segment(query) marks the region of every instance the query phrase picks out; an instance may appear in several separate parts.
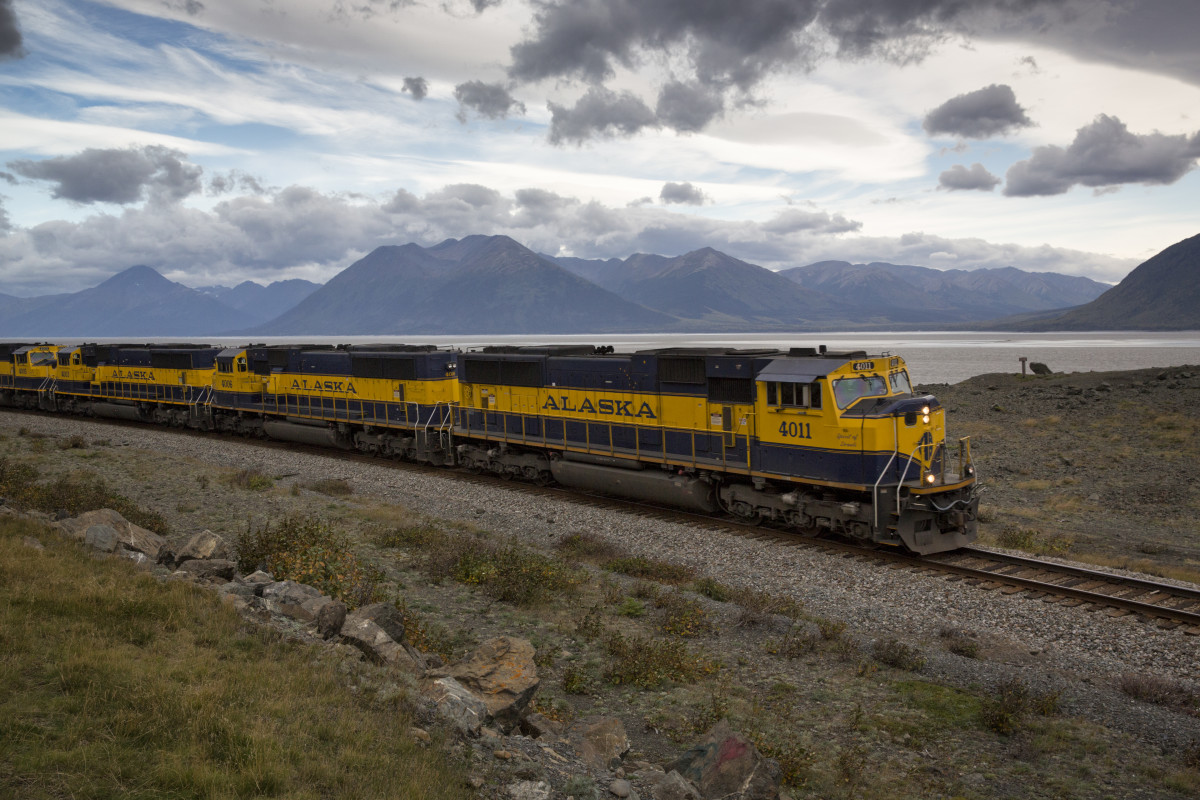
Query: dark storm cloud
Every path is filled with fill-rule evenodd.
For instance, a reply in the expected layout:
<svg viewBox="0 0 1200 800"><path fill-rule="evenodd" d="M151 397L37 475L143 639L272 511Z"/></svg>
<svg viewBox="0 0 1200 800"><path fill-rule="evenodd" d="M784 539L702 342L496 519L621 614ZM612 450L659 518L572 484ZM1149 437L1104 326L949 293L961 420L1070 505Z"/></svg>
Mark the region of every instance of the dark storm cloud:
<svg viewBox="0 0 1200 800"><path fill-rule="evenodd" d="M55 183L53 197L85 204L100 202L123 204L138 202L148 195L152 201L163 202L177 201L201 190L202 168L184 161L185 153L156 145L126 149L87 149L74 156L62 156L39 161L20 160L7 163L12 170L23 177Z"/></svg>
<svg viewBox="0 0 1200 800"><path fill-rule="evenodd" d="M6 182L10 185L16 185L18 182L17 178L11 173L4 171L0 171L0 180L4 180Z"/></svg>
<svg viewBox="0 0 1200 800"><path fill-rule="evenodd" d="M1094 188L1111 187L1129 183L1156 184L1173 184L1194 167L1200 155L1200 133L1190 136L1155 133L1140 135L1129 132L1124 123L1115 117L1100 114L1093 123L1078 130L1075 139L1068 147L1048 146L1035 148L1030 158L1009 167L1004 194L1009 196L1061 195L1077 184Z"/></svg>
<svg viewBox="0 0 1200 800"><path fill-rule="evenodd" d="M707 124L724 112L724 99L720 93L697 82L688 82L672 81L661 87L655 111L660 123L681 132L693 132L702 130Z"/></svg>
<svg viewBox="0 0 1200 800"><path fill-rule="evenodd" d="M22 37L12 5L12 0L0 0L0 59L11 57L20 57L22 49Z"/></svg>
<svg viewBox="0 0 1200 800"><path fill-rule="evenodd" d="M461 83L455 87L454 95L460 104L460 109L457 116L460 121L465 123L467 117L466 110L471 109L480 116L490 119L504 119L515 111L524 114L526 110L524 104L516 100L506 88L499 84L489 84L476 80Z"/></svg>
<svg viewBox="0 0 1200 800"><path fill-rule="evenodd" d="M413 98L419 101L424 99L428 94L428 81L422 77L405 77L403 80L403 87L402 91L412 94Z"/></svg>
<svg viewBox="0 0 1200 800"><path fill-rule="evenodd" d="M798 58L799 52L793 37L814 19L818 0L750 0L740 3L708 2L698 3L686 0L544 0L536 5L534 35L512 47L511 75L521 81L573 76L596 83L614 75L616 65L632 66L643 52L684 45L699 81L709 84L751 88L770 66Z"/></svg>
<svg viewBox="0 0 1200 800"><path fill-rule="evenodd" d="M0 236L7 236L12 230L11 222L6 210L2 202L0 202Z"/></svg>
<svg viewBox="0 0 1200 800"><path fill-rule="evenodd" d="M198 17L204 12L205 8L204 4L198 0L164 0L163 4L169 8L176 10L181 10L193 17Z"/></svg>
<svg viewBox="0 0 1200 800"><path fill-rule="evenodd" d="M580 143L595 136L605 137L630 136L647 127L657 127L659 123L654 112L637 97L628 91L616 92L601 86L593 86L570 108L552 103L547 103L552 116L548 137L553 145L568 142Z"/></svg>
<svg viewBox="0 0 1200 800"><path fill-rule="evenodd" d="M704 192L689 182L679 183L669 182L664 184L660 192L660 200L666 204L703 205L708 199Z"/></svg>
<svg viewBox="0 0 1200 800"><path fill-rule="evenodd" d="M940 174L939 179L939 187L950 191L959 190L973 190L992 191L1002 181L990 172L978 161L968 168L961 164L955 165Z"/></svg>
<svg viewBox="0 0 1200 800"><path fill-rule="evenodd" d="M1017 101L1011 86L993 84L981 89L956 96L927 114L923 124L924 129L929 135L947 134L969 138L986 138L1007 133L1033 124Z"/></svg>
<svg viewBox="0 0 1200 800"><path fill-rule="evenodd" d="M500 5L503 0L470 0L471 4L477 13L481 13L488 8Z"/></svg>

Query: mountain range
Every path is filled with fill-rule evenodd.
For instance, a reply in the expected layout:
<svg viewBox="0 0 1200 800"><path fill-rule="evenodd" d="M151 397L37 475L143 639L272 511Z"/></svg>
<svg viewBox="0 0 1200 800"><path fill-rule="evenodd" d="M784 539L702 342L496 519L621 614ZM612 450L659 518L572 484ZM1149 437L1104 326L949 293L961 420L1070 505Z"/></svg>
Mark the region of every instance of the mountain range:
<svg viewBox="0 0 1200 800"><path fill-rule="evenodd" d="M322 285L298 280L189 289L144 266L131 267L93 288L70 294L25 298L0 294L0 337L83 337L518 334L633 332L720 332L893 329L1200 329L1200 235L1178 243L1138 267L1115 288L1085 278L1015 269L937 270L921 266L827 261L775 272L706 247L677 257L637 253L625 259L594 260L538 254L506 236L476 235L426 248L413 244L379 247Z"/></svg>

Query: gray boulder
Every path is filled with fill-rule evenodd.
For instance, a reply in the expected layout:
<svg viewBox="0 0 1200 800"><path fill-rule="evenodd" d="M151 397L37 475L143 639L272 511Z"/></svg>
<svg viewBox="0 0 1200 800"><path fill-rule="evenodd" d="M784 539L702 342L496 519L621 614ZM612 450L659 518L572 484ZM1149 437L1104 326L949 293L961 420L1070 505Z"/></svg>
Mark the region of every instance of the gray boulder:
<svg viewBox="0 0 1200 800"><path fill-rule="evenodd" d="M418 674L424 671L424 666L419 657L414 657L414 652L397 642L379 625L375 621L361 613L361 608L347 615L339 633L344 642L357 648L370 659L378 663L395 665L414 674Z"/></svg>
<svg viewBox="0 0 1200 800"><path fill-rule="evenodd" d="M312 622L315 618L315 613L307 608L305 604L323 596L316 588L289 580L264 585L261 595L265 607L271 612L304 622Z"/></svg>
<svg viewBox="0 0 1200 800"><path fill-rule="evenodd" d="M120 545L119 535L115 529L105 524L95 524L89 526L84 533L83 541L88 546L100 552L107 553L114 553Z"/></svg>
<svg viewBox="0 0 1200 800"><path fill-rule="evenodd" d="M509 731L517 725L540 683L534 661L534 647L528 640L512 637L498 637L485 642L465 660L430 672L430 677L452 677L471 691L485 703L491 716L504 731Z"/></svg>
<svg viewBox="0 0 1200 800"><path fill-rule="evenodd" d="M779 797L782 773L778 762L763 757L749 740L732 730L726 721L722 720L710 730L704 739L694 745L677 760L668 766L668 771L675 771L696 785L705 800L775 800Z"/></svg>
<svg viewBox="0 0 1200 800"><path fill-rule="evenodd" d="M83 513L77 517L60 520L51 524L69 538L79 541L86 541L86 535L89 528L98 525L107 526L115 532L121 548L144 553L150 561L160 564L172 562L173 554L166 540L157 534L127 521L122 515L111 509L100 509Z"/></svg>
<svg viewBox="0 0 1200 800"><path fill-rule="evenodd" d="M342 601L332 600L330 602L322 606L316 615L315 619L318 631L323 638L329 639L338 634L344 624L347 613L347 607Z"/></svg>
<svg viewBox="0 0 1200 800"><path fill-rule="evenodd" d="M621 720L615 717L587 717L571 724L567 729L566 738L582 761L597 771L611 770L616 768L630 748L630 744Z"/></svg>
<svg viewBox="0 0 1200 800"><path fill-rule="evenodd" d="M667 774L653 787L652 794L654 800L702 800L701 794L695 786L676 771L672 771Z"/></svg>
<svg viewBox="0 0 1200 800"><path fill-rule="evenodd" d="M211 580L232 581L236 573L236 564L232 561L221 559L194 559L181 562L177 567L178 571L187 573L197 578L205 580Z"/></svg>
<svg viewBox="0 0 1200 800"><path fill-rule="evenodd" d="M192 536L176 557L179 562L187 560L204 560L213 559L232 560L233 551L222 537L208 530L205 530Z"/></svg>

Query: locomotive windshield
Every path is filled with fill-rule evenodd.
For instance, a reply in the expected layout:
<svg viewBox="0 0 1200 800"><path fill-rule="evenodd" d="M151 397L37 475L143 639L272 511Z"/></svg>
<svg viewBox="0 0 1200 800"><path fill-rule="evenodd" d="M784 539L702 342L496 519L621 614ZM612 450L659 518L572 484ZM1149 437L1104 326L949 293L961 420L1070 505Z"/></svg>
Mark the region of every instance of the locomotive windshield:
<svg viewBox="0 0 1200 800"><path fill-rule="evenodd" d="M863 376L833 380L833 391L838 408L843 409L858 400L865 397L884 396L888 394L888 385L883 377L876 375Z"/></svg>
<svg viewBox="0 0 1200 800"><path fill-rule="evenodd" d="M912 394L912 388L908 374L904 371L898 371L889 376L892 394Z"/></svg>

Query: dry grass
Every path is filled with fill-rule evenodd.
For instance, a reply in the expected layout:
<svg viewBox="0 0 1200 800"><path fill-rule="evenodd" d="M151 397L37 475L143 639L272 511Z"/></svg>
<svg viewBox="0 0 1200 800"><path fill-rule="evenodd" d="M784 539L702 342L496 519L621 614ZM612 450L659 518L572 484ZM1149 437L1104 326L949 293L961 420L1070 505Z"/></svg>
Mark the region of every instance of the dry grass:
<svg viewBox="0 0 1200 800"><path fill-rule="evenodd" d="M267 630L252 629L208 592L181 582L160 583L121 560L97 561L81 549L28 522L0 520L0 638L0 751L5 753L0 773L0 797L211 798L269 796L294 798L371 797L465 798L471 795L458 768L448 764L438 748L422 750L407 735L411 721L403 692L364 680L353 694L334 664L317 657L326 651L286 643ZM21 536L39 536L46 551L21 546Z"/></svg>

